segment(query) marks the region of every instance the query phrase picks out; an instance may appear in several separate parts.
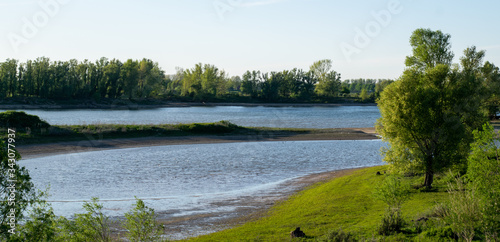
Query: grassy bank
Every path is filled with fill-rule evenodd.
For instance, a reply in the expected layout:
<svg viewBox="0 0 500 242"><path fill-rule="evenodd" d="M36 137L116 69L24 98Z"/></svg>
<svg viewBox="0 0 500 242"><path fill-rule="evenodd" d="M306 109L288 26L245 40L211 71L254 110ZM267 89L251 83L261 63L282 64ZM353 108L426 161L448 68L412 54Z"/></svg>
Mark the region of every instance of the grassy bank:
<svg viewBox="0 0 500 242"><path fill-rule="evenodd" d="M360 131L341 129L308 129L286 128L269 128L263 127L259 128L241 127L226 121L222 121L214 123L171 124L150 125L101 124L83 125L55 125L37 132L17 132L18 142L22 144L37 144L73 141L113 139L120 139L146 137L167 137L215 135L216 136L245 136L257 138L266 138L281 137L301 135L322 136L343 139L365 139L374 138L373 136ZM2 132L3 135L8 132Z"/></svg>
<svg viewBox="0 0 500 242"><path fill-rule="evenodd" d="M435 190L431 192L422 192L417 189L413 189L410 198L403 206L402 210L408 224L401 234L383 237L377 234L377 230L386 208L384 203L373 198L374 185L385 179L386 175L376 175L377 171L383 173L387 167L373 167L355 171L350 174L325 183L314 185L310 188L273 207L264 217L235 228L191 239L188 241L290 241L290 232L299 226L306 235L306 241L327 241L327 236L341 229L344 233L349 233L357 239L397 241L403 241L417 239L427 241L438 241L439 237L426 236L420 233L420 229L426 225L417 226L410 220L415 220L421 217L433 217L428 215L429 211L438 203L445 201L448 196L445 190L445 179L437 177ZM419 177L403 178L411 183L416 184L422 182ZM430 227L436 220L431 218L427 223Z"/></svg>

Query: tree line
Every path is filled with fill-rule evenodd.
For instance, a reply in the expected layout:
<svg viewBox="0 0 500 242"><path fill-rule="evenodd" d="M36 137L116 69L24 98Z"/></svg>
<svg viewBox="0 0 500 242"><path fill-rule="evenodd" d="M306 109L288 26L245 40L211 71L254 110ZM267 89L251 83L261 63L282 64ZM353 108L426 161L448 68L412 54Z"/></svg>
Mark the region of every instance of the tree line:
<svg viewBox="0 0 500 242"><path fill-rule="evenodd" d="M179 99L185 101L226 101L230 100L247 101L292 102L314 102L337 101L341 98L361 99L363 101L374 101L383 89L392 80L355 79L342 82L340 73L332 70L332 60L321 60L313 63L307 71L296 68L291 70L275 71L267 73L255 70L246 72L241 76L229 77L227 73L213 65L200 63L189 69L177 68L176 73L172 75L166 75L157 62L148 59L136 60L129 59L125 62L115 59L102 58L93 62L87 60L81 61L74 59L67 61L52 61L44 56L23 63L13 59L8 59L0 64L0 98L20 97L25 98L41 98L54 100L87 99L98 101L105 99Z"/></svg>
<svg viewBox="0 0 500 242"><path fill-rule="evenodd" d="M349 79L342 82L340 92L341 96L345 97L349 97L358 98L362 100L360 101L367 102L365 101L374 102L380 97L380 93L390 84L395 81L388 79Z"/></svg>
<svg viewBox="0 0 500 242"><path fill-rule="evenodd" d="M166 76L157 63L147 59L139 61L130 59L123 63L117 59L110 60L103 58L93 62L87 60L80 62L74 59L67 61L50 61L46 56L22 63L13 59L9 59L0 64L0 97L33 97L60 100L94 98L92 99L109 98L133 97L142 98L153 97Z"/></svg>

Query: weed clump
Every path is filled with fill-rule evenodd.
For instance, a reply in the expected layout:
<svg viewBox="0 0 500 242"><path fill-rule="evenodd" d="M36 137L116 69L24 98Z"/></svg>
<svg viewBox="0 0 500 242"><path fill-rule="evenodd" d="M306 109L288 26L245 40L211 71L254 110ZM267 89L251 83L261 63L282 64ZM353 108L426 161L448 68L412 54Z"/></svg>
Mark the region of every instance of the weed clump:
<svg viewBox="0 0 500 242"><path fill-rule="evenodd" d="M337 229L339 230L334 230L329 232L322 241L327 242L356 242L358 241L352 233L343 231L342 229Z"/></svg>

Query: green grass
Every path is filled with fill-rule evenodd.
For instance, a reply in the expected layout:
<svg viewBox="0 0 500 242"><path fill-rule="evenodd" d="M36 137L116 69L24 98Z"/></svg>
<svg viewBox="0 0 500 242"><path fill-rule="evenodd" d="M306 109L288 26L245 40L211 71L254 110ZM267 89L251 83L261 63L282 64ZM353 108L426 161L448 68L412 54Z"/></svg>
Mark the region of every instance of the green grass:
<svg viewBox="0 0 500 242"><path fill-rule="evenodd" d="M411 230L412 224L410 223L406 233L383 238L376 232L386 208L384 203L373 198L374 185L384 180L385 175L376 175L377 171L385 171L386 166L361 169L343 177L337 178L325 183L317 184L293 196L287 200L275 206L263 217L255 221L249 222L241 226L208 235L190 239L188 241L290 241L290 232L299 226L308 237L304 239L313 241L322 238L330 232L340 229L353 234L359 239L394 240L410 240L419 235ZM414 220L428 213L435 204L445 201L448 197L445 186L436 181L436 190L432 192L424 192L414 189L410 198L403 206L402 212L407 221ZM412 183L418 183L421 178L404 178Z"/></svg>

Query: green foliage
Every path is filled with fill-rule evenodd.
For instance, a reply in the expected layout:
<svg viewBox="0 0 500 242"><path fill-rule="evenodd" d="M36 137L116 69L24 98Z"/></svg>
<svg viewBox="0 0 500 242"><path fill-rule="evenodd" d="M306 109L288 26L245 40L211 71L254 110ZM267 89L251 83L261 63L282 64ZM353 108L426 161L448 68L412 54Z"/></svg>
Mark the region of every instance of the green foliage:
<svg viewBox="0 0 500 242"><path fill-rule="evenodd" d="M473 187L474 194L481 203L482 215L481 223L484 229L484 233L493 236L500 230L500 149L496 143L500 140L498 135L490 124L486 123L483 127L483 131L474 130L474 142L471 146L471 153L468 159L468 167L467 174Z"/></svg>
<svg viewBox="0 0 500 242"><path fill-rule="evenodd" d="M485 120L485 116L481 109L480 81L478 77L479 69L467 70L452 69L447 60L454 54L441 52L448 49L449 43L440 41L447 41L448 37L438 37L438 53L422 54L420 46L413 45L415 58L417 67L407 68L399 80L389 85L382 93L378 101L381 117L376 125L377 131L389 144L389 148L383 150L384 160L392 165L396 170L404 172L424 172L426 176L423 184L428 188L431 188L434 174L455 165L464 163L469 152L469 145L472 141L472 130L478 127ZM419 40L414 43L426 42L428 40ZM438 30L435 35L442 36ZM418 37L421 30L416 30ZM423 46L423 51L430 47Z"/></svg>
<svg viewBox="0 0 500 242"><path fill-rule="evenodd" d="M34 115L26 114L25 112L13 111L6 111L1 113L0 114L0 127L17 129L16 130L19 132L31 130L30 131L38 132L42 129L50 128L50 125L45 121L41 120L38 116Z"/></svg>
<svg viewBox="0 0 500 242"><path fill-rule="evenodd" d="M61 225L59 233L63 241L73 241L77 242L84 241L95 241L104 242L111 241L109 223L109 218L102 213L103 205L98 203L99 202L98 198L92 198L92 202L85 202L83 207L86 213L80 214L76 214L73 221L63 218L60 220Z"/></svg>
<svg viewBox="0 0 500 242"><path fill-rule="evenodd" d="M24 217L24 213L30 204L34 201L35 195L34 186L31 180L28 170L18 165L18 163L11 160L15 159L17 162L21 157L14 148L10 148L12 151L9 151L6 143L2 140L0 140L0 221L0 239L7 239L13 234L8 231L10 230L13 232L17 231L19 223ZM13 157L8 154L16 154Z"/></svg>
<svg viewBox="0 0 500 242"><path fill-rule="evenodd" d="M452 228L449 226L446 226L442 227L430 227L428 228L421 234L423 237L432 238L433 241L441 241L440 238L443 238L443 241L447 241L451 240L455 238Z"/></svg>
<svg viewBox="0 0 500 242"><path fill-rule="evenodd" d="M29 212L29 216L25 224L21 226L19 235L18 233L13 240L22 241L44 242L55 241L59 239L57 236L57 226L58 220L55 215L51 206L45 200L48 196L47 192L40 192L37 196L36 200L31 208Z"/></svg>
<svg viewBox="0 0 500 242"><path fill-rule="evenodd" d="M243 94L249 95L253 98L257 97L258 93L259 82L261 77L261 75L260 71L254 71L256 70L252 71L253 72L247 71L242 75L241 92Z"/></svg>
<svg viewBox="0 0 500 242"><path fill-rule="evenodd" d="M315 89L318 94L322 96L336 96L338 93L341 85L340 78L340 74L332 70L332 61L328 59L324 59L326 60L321 60L314 63L310 67L310 71L318 81Z"/></svg>
<svg viewBox="0 0 500 242"><path fill-rule="evenodd" d="M498 119L497 114L500 110L500 69L493 64L487 61L481 69L482 77L484 79L483 84L485 93L487 96L484 101L484 106L488 113L489 119Z"/></svg>
<svg viewBox="0 0 500 242"><path fill-rule="evenodd" d="M450 65L453 59L454 55L451 51L450 35L442 33L441 31L433 31L430 29L424 29L420 28L413 32L410 38L410 43L412 47L412 56L407 57L405 63L407 67L428 68L433 68L440 64Z"/></svg>
<svg viewBox="0 0 500 242"><path fill-rule="evenodd" d="M466 189L466 185L464 177L457 177L455 183L450 183L449 185L448 192L450 196L449 203L448 212L446 215L446 219L455 233L467 241L472 241L475 235L481 219L480 202L476 194L476 189L473 187L469 189Z"/></svg>
<svg viewBox="0 0 500 242"><path fill-rule="evenodd" d="M276 71L265 73L258 71L248 71L241 77L228 77L226 72L211 64L197 64L191 69L178 68L175 75L166 75L156 62L148 59L137 60L129 59L124 62L114 59L101 58L93 62L86 60L81 62L74 59L67 61L52 61L44 56L24 63L9 59L0 64L0 98L4 97L10 98L24 104L38 104L40 100L52 104L52 100L80 102L84 100L91 103L112 101L114 105L120 105L120 100L127 98L137 100L156 100L230 102L320 102L339 101L337 98L340 91L340 73L331 70L331 60L321 60L312 64L310 72L294 68L290 70Z"/></svg>
<svg viewBox="0 0 500 242"><path fill-rule="evenodd" d="M112 241L109 226L108 218L102 212L102 205L98 203L98 198L93 198L91 202L84 203L83 207L86 213L82 214L76 214L74 220L69 220L63 217L57 218L54 214L52 207L42 198L47 196L46 192L42 192L36 196L34 205L29 212L29 217L22 226L18 229L19 233L11 237L9 241L38 241L42 242L55 241ZM128 230L127 236L130 241L166 241L161 238L163 231L163 226L156 222L156 215L153 209L147 207L142 200L138 199L133 209L124 215L126 219L123 223L123 228Z"/></svg>
<svg viewBox="0 0 500 242"><path fill-rule="evenodd" d="M17 60L9 59L7 59L4 63L0 63L0 98L11 97L16 95L18 91L19 87L19 84L17 80L17 76L18 69L17 71L18 62Z"/></svg>
<svg viewBox="0 0 500 242"><path fill-rule="evenodd" d="M381 235L389 235L401 232L402 228L404 228L406 224L405 220L404 219L400 210L400 209L395 208L397 209L388 209L382 219L381 225L380 225L378 229L378 233Z"/></svg>
<svg viewBox="0 0 500 242"><path fill-rule="evenodd" d="M395 81L388 79L365 79L359 78L361 79L350 79L346 80L341 83L341 89L340 93L345 97L349 97L358 98L363 102L373 102L380 97L380 93L390 84Z"/></svg>
<svg viewBox="0 0 500 242"><path fill-rule="evenodd" d="M128 230L128 240L135 242L145 242L152 241L150 242L160 241L163 230L163 226L156 222L157 215L155 213L153 209L147 207L142 200L136 198L136 202L135 207L129 212L125 214L126 221L123 223L123 227Z"/></svg>
<svg viewBox="0 0 500 242"><path fill-rule="evenodd" d="M365 89L362 89L361 93L359 94L359 98L360 97L362 102L365 102L369 100L370 96L368 93L369 92Z"/></svg>
<svg viewBox="0 0 500 242"><path fill-rule="evenodd" d="M402 215L401 211L401 207L404 202L409 199L410 192L410 188L409 184L402 182L401 178L392 175L385 178L379 185L375 187L374 196L380 200L384 201L388 206L385 215L383 216L381 225L380 225L378 233L382 235L388 235L400 232L401 230L406 224Z"/></svg>
<svg viewBox="0 0 500 242"><path fill-rule="evenodd" d="M51 62L49 58L41 57L33 61L29 60L25 63L19 63L12 59L0 64L0 97L28 97L47 98L53 100L92 99L98 101L104 98L120 98L123 94L127 97L144 98L161 95L158 91L165 76L158 64L146 58L140 61L128 59L125 63L115 59L100 58L94 62L85 61L81 62L74 59L67 61L57 61Z"/></svg>
<svg viewBox="0 0 500 242"><path fill-rule="evenodd" d="M186 70L183 74L182 85L182 96L190 95L194 97L198 100L203 100L208 97L216 97L223 94L228 90L224 87L227 81L226 73L213 65L207 64L200 64L196 64L194 68Z"/></svg>
<svg viewBox="0 0 500 242"><path fill-rule="evenodd" d="M349 93L354 93L358 94L364 89L365 89L369 92L375 92L376 90L377 85L381 85L379 83L383 82L385 80L365 79L359 78L361 79L349 79L342 82L342 87L347 89L351 92Z"/></svg>
<svg viewBox="0 0 500 242"><path fill-rule="evenodd" d="M410 185L402 181L402 179L394 175L388 175L382 182L376 186L374 191L374 195L377 199L381 200L387 204L389 209L396 208L400 208L405 201L409 199L410 193Z"/></svg>
<svg viewBox="0 0 500 242"><path fill-rule="evenodd" d="M123 94L129 98L130 99L135 96L134 95L134 89L136 89L139 81L139 65L138 61L136 61L129 59L122 65L120 75L120 81L124 82L123 83Z"/></svg>

